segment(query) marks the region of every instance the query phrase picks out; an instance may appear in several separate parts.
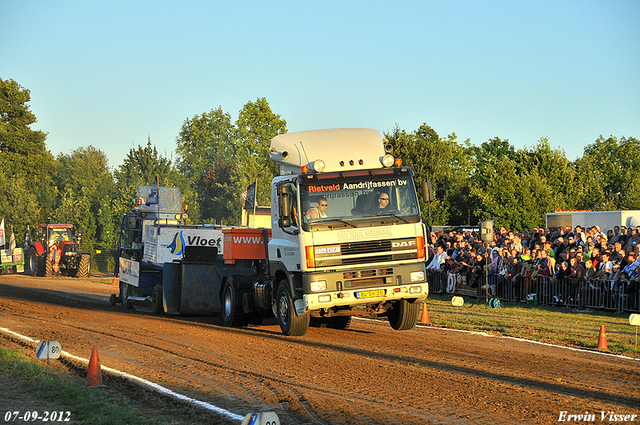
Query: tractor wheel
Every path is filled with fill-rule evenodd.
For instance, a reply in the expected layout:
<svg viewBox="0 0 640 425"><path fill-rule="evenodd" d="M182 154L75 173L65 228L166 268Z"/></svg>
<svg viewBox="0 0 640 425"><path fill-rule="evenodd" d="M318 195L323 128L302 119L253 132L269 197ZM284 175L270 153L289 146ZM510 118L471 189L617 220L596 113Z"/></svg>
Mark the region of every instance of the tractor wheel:
<svg viewBox="0 0 640 425"><path fill-rule="evenodd" d="M44 273L45 277L53 277L54 271L53 273L53 268L52 259L51 259L48 254L44 259Z"/></svg>
<svg viewBox="0 0 640 425"><path fill-rule="evenodd" d="M26 270L27 274L31 275L32 276L36 276L38 267L38 257L37 255L34 247L30 247L27 254L27 259Z"/></svg>
<svg viewBox="0 0 640 425"><path fill-rule="evenodd" d="M81 254L81 258L79 263L78 268L75 272L75 276L79 278L87 278L89 277L91 257L90 254Z"/></svg>

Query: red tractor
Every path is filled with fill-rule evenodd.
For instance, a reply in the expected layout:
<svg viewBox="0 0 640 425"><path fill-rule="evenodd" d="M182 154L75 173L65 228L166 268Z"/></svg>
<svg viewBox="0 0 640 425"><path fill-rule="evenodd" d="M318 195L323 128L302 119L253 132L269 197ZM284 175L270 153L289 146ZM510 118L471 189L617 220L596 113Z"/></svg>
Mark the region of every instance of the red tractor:
<svg viewBox="0 0 640 425"><path fill-rule="evenodd" d="M74 233L73 224L47 224L36 226L35 233L32 241L29 232L26 239L28 246L26 261L26 271L29 275L50 277L58 275L85 278L89 276L91 258L89 253L80 252L79 247L81 236L80 231Z"/></svg>

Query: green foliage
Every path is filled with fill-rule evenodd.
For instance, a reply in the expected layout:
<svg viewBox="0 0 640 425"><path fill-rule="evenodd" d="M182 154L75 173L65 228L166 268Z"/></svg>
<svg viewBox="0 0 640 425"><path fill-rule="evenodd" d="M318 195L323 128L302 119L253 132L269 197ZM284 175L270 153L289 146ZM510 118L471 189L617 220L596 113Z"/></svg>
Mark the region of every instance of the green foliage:
<svg viewBox="0 0 640 425"><path fill-rule="evenodd" d="M137 195L138 186L145 185L151 185L158 176L160 186L176 186L180 188L182 193L188 187L187 180L178 170L169 159L158 154L156 147L152 145L150 137L146 146L139 146L135 149L131 149L121 165L113 172L116 181L114 202L111 209L116 217L119 229L119 218L125 213L130 211L131 202Z"/></svg>
<svg viewBox="0 0 640 425"><path fill-rule="evenodd" d="M603 207L609 210L639 209L640 205L638 190L640 183L640 141L634 138L623 138L619 141L613 135L606 139L601 135L595 142L587 146L584 151L584 157L600 177L598 182L602 188L603 194L602 201Z"/></svg>
<svg viewBox="0 0 640 425"><path fill-rule="evenodd" d="M278 115L272 112L265 98L259 98L254 102L249 102L243 107L235 124L231 124L231 116L220 107L185 121L177 140L178 169L189 179L190 186L195 194L202 220L208 222L238 224L240 220L240 206L239 195L246 186L258 180L257 200L259 205L270 205L270 182L278 172L277 166L270 160L268 151L271 139L276 135L286 133L286 122Z"/></svg>
<svg viewBox="0 0 640 425"><path fill-rule="evenodd" d="M101 151L92 146L85 148L79 148L66 155L60 154L57 159L58 163L58 172L55 178L60 195L57 203L58 207L52 212L52 220L57 222L74 224L80 226L83 230L83 247L89 247L100 241L106 240L112 241L109 236L114 224L111 220L107 220L103 211L107 210L111 215L110 200L115 192L115 186L106 155Z"/></svg>
<svg viewBox="0 0 640 425"><path fill-rule="evenodd" d="M271 139L277 135L286 133L286 121L272 111L265 98L259 98L254 102L248 102L242 109L236 122L237 140L236 152L237 164L237 170L232 177L239 194L248 185L258 180L257 201L258 205L270 205L270 182L279 172L278 166L269 159L269 150Z"/></svg>
<svg viewBox="0 0 640 425"><path fill-rule="evenodd" d="M1 198L8 199L20 192L34 194L37 205L32 204L32 195L28 195L26 205L20 206L13 204L0 204L0 211L12 210L14 214L7 219L21 229L28 223L39 222L47 218L46 214L54 207L57 190L52 178L55 171L54 159L50 152L46 150L45 144L46 134L41 131L30 130L30 126L36 122L36 118L27 105L30 100L30 91L21 87L16 81L0 79L0 168L12 188L4 186L0 190L7 192Z"/></svg>
<svg viewBox="0 0 640 425"><path fill-rule="evenodd" d="M457 224L467 220L466 208L462 210L456 208L463 204L459 196L460 192L468 191L467 181L470 167L466 157L464 147L459 145L455 134L449 135L446 139L441 138L435 130L424 123L418 130L409 134L396 126L391 133L386 133L385 137L394 148L394 155L402 159L404 165L410 166L416 174L416 186L420 187L423 181L431 181L435 198L430 206L420 201L424 219L431 224L451 223L452 218ZM428 212L431 208L430 220Z"/></svg>
<svg viewBox="0 0 640 425"><path fill-rule="evenodd" d="M195 218L193 209L197 210L197 216L206 222L230 222L234 220L235 203L237 203L237 193L231 181L230 170L233 166L235 155L235 128L231 122L231 116L219 107L185 121L177 139L177 166L181 173L188 179L190 188L189 199L191 217Z"/></svg>
<svg viewBox="0 0 640 425"><path fill-rule="evenodd" d="M5 228L9 236L12 228L15 234L17 246L21 246L24 241L24 237L27 227L33 228L34 222L34 217L41 217L41 208L36 194L27 187L26 178L17 176L13 177L7 175L0 169L0 210L5 221Z"/></svg>

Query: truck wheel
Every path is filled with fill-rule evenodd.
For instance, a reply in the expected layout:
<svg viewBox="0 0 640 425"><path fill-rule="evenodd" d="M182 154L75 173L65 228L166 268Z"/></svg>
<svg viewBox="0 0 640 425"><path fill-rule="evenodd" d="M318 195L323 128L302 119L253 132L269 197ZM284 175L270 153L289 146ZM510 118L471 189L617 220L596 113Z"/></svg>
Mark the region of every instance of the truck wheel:
<svg viewBox="0 0 640 425"><path fill-rule="evenodd" d="M156 285L153 290L151 299L152 303L152 311L156 314L161 314L163 311L163 291L162 286Z"/></svg>
<svg viewBox="0 0 640 425"><path fill-rule="evenodd" d="M90 254L81 254L81 258L79 263L78 268L75 272L75 276L79 278L89 278L91 257Z"/></svg>
<svg viewBox="0 0 640 425"><path fill-rule="evenodd" d="M37 272L37 266L38 260L35 249L32 247L30 247L27 254L27 273L32 276L35 276Z"/></svg>
<svg viewBox="0 0 640 425"><path fill-rule="evenodd" d="M408 330L414 328L420 316L422 304L417 302L410 302L406 300L399 300L394 302L392 309L388 313L388 319L391 326L394 330Z"/></svg>
<svg viewBox="0 0 640 425"><path fill-rule="evenodd" d="M305 334L309 326L310 316L308 312L306 312L300 316L296 315L294 304L291 296L287 287L286 280L284 280L278 285L277 297L278 321L282 331L285 335L292 336L300 336Z"/></svg>
<svg viewBox="0 0 640 425"><path fill-rule="evenodd" d="M123 305L125 309L130 309L134 306L133 305L131 301L127 299L128 296L130 291L129 289L129 285L125 283L121 282L119 283L120 287L120 295L122 302Z"/></svg>
<svg viewBox="0 0 640 425"><path fill-rule="evenodd" d="M222 313L224 326L228 326L239 327L247 325L247 319L240 306L238 305L239 301L239 294L232 277L228 277L225 282L222 299L223 309Z"/></svg>

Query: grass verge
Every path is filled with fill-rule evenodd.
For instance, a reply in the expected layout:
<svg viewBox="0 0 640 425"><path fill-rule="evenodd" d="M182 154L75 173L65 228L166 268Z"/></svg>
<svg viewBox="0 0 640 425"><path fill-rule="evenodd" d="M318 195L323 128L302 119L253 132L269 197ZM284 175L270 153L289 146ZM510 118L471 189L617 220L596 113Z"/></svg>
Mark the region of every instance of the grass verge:
<svg viewBox="0 0 640 425"><path fill-rule="evenodd" d="M94 388L86 387L83 379L65 369L58 367L46 367L46 363L39 363L18 351L0 346L0 383L7 391L7 397L1 401L0 420L6 419L7 412L19 412L16 416L23 417L17 421L26 420L25 412L37 411L41 416L46 411L55 413L71 420L66 423L81 424L147 425L156 424L169 424L176 425L200 423L237 424L236 422L185 404L144 389L121 378L115 377L103 376L104 387Z"/></svg>
<svg viewBox="0 0 640 425"><path fill-rule="evenodd" d="M629 313L617 314L605 311L579 312L564 307L546 306L536 306L520 303L506 303L496 309L487 306L484 299L478 300L466 298L463 307L453 307L451 295L428 295L427 308L431 325L449 328L486 332L492 334L528 339L548 343L577 348L597 350L601 325L604 325L607 340L608 352L633 357L640 358L636 337L637 327L629 325Z"/></svg>

